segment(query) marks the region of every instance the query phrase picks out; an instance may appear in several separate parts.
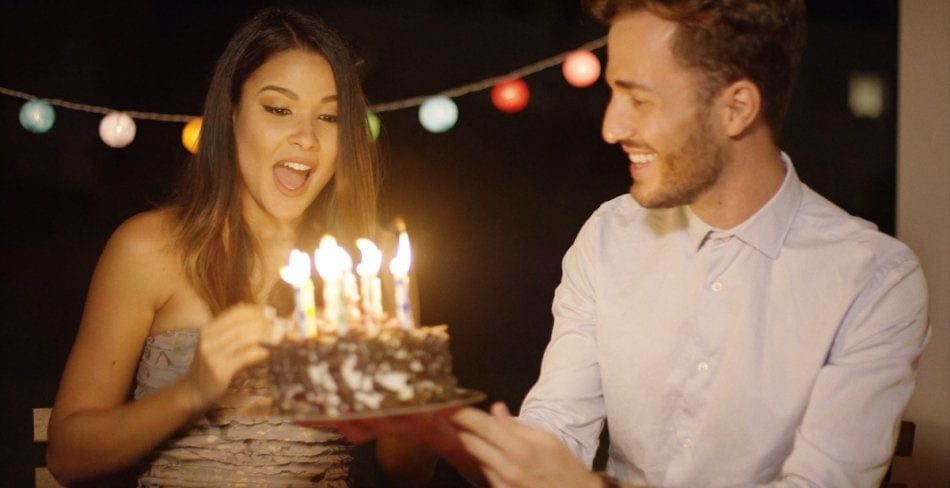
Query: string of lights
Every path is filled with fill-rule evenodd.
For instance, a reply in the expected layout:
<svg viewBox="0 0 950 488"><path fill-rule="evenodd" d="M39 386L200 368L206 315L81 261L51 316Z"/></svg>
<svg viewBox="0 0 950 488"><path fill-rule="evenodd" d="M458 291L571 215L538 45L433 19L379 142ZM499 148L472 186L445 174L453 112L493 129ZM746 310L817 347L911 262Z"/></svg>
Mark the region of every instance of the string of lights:
<svg viewBox="0 0 950 488"><path fill-rule="evenodd" d="M567 82L576 87L587 87L600 77L600 62L591 52L606 45L606 36L586 43L574 49L543 59L506 73L445 90L437 93L370 105L368 116L374 137L378 136L379 120L376 114L419 106L419 121L428 131L436 133L445 132L454 126L458 116L458 108L452 100L471 93L492 88L492 102L499 111L510 113L520 111L527 105L530 94L528 87L523 78L552 67L562 64L562 72ZM200 119L197 115L160 113L143 111L122 110L52 98L45 98L26 92L0 86L0 94L27 100L20 110L19 119L25 129L35 133L45 133L51 129L55 120L54 106L72 110L104 115L99 127L100 135L105 143L112 147L124 147L133 141L135 133L135 119L165 122L186 123L182 136L182 144L191 151L195 151L197 138L200 127Z"/></svg>

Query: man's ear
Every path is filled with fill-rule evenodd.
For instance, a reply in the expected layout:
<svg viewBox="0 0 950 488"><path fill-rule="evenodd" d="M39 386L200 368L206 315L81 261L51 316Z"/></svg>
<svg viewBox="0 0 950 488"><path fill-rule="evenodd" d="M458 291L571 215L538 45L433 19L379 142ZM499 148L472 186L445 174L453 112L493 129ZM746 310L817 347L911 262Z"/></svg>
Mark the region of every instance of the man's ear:
<svg viewBox="0 0 950 488"><path fill-rule="evenodd" d="M739 136L747 130L761 113L762 105L761 93L756 84L744 77L727 86L722 93L722 99L724 103L724 127L728 136L733 137Z"/></svg>

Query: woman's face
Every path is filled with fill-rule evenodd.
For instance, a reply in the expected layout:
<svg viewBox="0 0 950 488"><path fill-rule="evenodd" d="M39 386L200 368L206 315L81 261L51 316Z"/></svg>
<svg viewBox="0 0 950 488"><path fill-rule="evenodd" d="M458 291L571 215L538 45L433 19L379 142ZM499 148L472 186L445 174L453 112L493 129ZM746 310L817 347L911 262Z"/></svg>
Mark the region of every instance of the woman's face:
<svg viewBox="0 0 950 488"><path fill-rule="evenodd" d="M321 54L301 49L292 49L276 53L250 75L242 87L240 100L233 112L237 159L242 181L242 197L245 216L251 221L261 218L292 222L301 217L306 208L315 200L334 174L338 149L338 113L337 90L331 66Z"/></svg>

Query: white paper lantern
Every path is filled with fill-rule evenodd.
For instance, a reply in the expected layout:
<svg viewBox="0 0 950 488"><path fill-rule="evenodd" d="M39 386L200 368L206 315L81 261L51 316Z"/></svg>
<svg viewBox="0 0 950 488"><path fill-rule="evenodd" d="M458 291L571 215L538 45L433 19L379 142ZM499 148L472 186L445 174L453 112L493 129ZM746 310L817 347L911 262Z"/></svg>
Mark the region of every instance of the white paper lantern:
<svg viewBox="0 0 950 488"><path fill-rule="evenodd" d="M136 132L136 126L134 120L127 114L123 112L111 112L102 118L99 127L99 134L104 143L109 146L115 148L121 148L130 144L134 139Z"/></svg>
<svg viewBox="0 0 950 488"><path fill-rule="evenodd" d="M566 80L572 85L579 88L590 86L599 78L601 68L599 59L594 54L589 51L583 50L577 50L567 56L562 66L562 73Z"/></svg>
<svg viewBox="0 0 950 488"><path fill-rule="evenodd" d="M428 98L421 105L418 113L420 122L424 128L431 132L436 133L446 132L454 126L458 118L458 108L452 99L446 96L439 95Z"/></svg>

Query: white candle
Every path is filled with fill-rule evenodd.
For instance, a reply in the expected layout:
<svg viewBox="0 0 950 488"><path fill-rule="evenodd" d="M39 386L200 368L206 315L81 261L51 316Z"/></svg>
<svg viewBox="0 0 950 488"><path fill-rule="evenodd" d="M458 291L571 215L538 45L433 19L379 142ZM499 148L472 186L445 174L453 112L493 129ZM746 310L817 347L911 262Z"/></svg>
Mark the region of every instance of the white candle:
<svg viewBox="0 0 950 488"><path fill-rule="evenodd" d="M314 285L310 278L311 274L310 260L307 253L295 249L291 251L288 265L283 267L279 271L281 278L293 287L294 291L295 307L294 318L303 338L311 338L317 335L316 309L314 295Z"/></svg>
<svg viewBox="0 0 950 488"><path fill-rule="evenodd" d="M361 322L362 314L360 306L360 295L356 277L352 270L352 262L347 253L347 265L343 274L342 280L343 286L343 293L346 306L346 313L347 317L357 323Z"/></svg>
<svg viewBox="0 0 950 488"><path fill-rule="evenodd" d="M375 321L380 319L383 315L382 302L381 281L378 275L382 262L382 253L374 243L367 239L358 239L356 243L361 253L361 261L356 267L357 273L360 277L361 295L364 314L368 317L368 321L371 325L375 325Z"/></svg>
<svg viewBox="0 0 950 488"><path fill-rule="evenodd" d="M345 260L349 258L348 254L338 245L332 236L326 235L321 239L319 247L314 253L314 260L317 270L324 282L323 296L324 302L324 315L330 326L336 329L339 335L343 335L347 332L345 298L343 284L343 279L346 266Z"/></svg>
<svg viewBox="0 0 950 488"><path fill-rule="evenodd" d="M404 231L399 234L397 249L395 257L390 261L390 271L393 275L394 280L395 296L396 317L398 322L403 329L409 329L414 326L409 295L409 278L408 273L411 262L411 252L407 235Z"/></svg>

